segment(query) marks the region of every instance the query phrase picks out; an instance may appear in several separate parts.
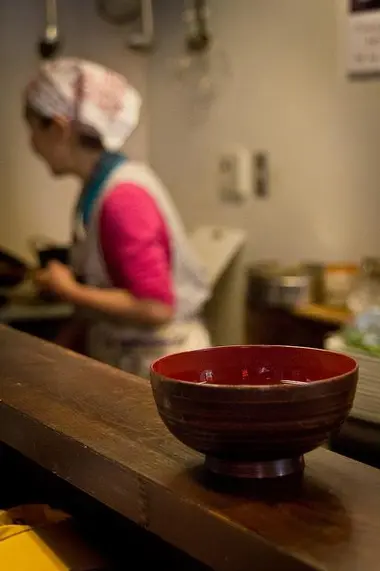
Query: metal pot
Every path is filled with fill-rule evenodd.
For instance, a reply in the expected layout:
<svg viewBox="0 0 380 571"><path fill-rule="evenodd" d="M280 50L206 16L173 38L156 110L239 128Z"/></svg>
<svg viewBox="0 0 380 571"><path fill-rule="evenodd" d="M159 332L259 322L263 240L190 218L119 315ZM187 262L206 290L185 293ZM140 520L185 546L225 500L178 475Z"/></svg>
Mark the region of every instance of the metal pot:
<svg viewBox="0 0 380 571"><path fill-rule="evenodd" d="M276 276L271 278L268 283L268 294L267 301L269 305L280 307L292 307L309 304L310 298L310 278L307 276L284 276Z"/></svg>

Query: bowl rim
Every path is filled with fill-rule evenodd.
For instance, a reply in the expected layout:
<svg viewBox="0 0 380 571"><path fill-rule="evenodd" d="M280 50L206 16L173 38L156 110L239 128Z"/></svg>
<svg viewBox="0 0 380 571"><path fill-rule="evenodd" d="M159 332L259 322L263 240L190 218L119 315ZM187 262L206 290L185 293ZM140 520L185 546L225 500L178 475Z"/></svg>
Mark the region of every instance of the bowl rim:
<svg viewBox="0 0 380 571"><path fill-rule="evenodd" d="M320 386L328 383L337 382L349 375L353 375L357 374L359 370L359 366L356 360L352 357L344 353L324 349L300 346L261 344L256 345L244 344L242 345L224 345L182 352L173 353L155 360L150 367L150 376L159 377L167 382L172 384L198 387L202 389L237 390L251 390L268 391L278 389L290 391L295 389L300 390L304 390L308 387L313 386ZM203 384L191 381L170 378L156 371L155 366L164 360L187 353L195 353L210 352L216 349L224 349L237 348L246 349L251 347L262 348L300 349L315 353L326 353L340 357L344 357L352 362L353 368L346 373L325 379L321 379L307 383L294 385L281 383L269 385L253 385L241 384L237 385L208 383Z"/></svg>

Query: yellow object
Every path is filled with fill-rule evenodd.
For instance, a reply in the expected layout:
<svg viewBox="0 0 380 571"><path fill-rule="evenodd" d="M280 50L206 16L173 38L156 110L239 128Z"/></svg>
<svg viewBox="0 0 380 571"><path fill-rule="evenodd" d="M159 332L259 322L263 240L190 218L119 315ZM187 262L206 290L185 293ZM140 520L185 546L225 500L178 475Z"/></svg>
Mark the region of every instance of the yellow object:
<svg viewBox="0 0 380 571"><path fill-rule="evenodd" d="M25 506L5 512L0 512L0 569L10 571L93 571L101 568L102 562L100 557L89 548L74 529L71 518L62 512L52 510L47 506Z"/></svg>

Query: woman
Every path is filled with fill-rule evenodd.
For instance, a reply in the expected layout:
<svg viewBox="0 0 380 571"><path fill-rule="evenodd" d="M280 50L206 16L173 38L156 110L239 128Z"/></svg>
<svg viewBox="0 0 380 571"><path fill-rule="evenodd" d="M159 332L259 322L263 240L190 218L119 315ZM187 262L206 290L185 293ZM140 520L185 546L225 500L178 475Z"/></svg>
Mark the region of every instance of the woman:
<svg viewBox="0 0 380 571"><path fill-rule="evenodd" d="M80 332L85 330L85 352L91 357L141 376L147 376L152 361L168 353L208 346L208 335L198 316L209 292L205 274L191 251L182 223L165 188L148 166L129 160L119 152L138 124L141 104L139 95L122 76L97 64L74 59L60 59L43 64L38 74L25 90L25 115L30 131L33 150L46 162L55 176L75 175L83 185L75 212L71 269L55 261L36 275L36 280L40 287L53 292L77 308L74 320L61 336L61 344L73 348Z"/></svg>

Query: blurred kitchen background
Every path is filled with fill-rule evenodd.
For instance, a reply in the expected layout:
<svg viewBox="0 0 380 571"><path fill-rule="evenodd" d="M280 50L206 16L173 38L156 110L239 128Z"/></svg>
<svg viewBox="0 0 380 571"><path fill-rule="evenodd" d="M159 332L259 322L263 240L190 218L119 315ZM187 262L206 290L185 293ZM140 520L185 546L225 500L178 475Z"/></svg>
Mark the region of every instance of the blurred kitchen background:
<svg viewBox="0 0 380 571"><path fill-rule="evenodd" d="M261 304L298 307L310 313L310 303L319 307L318 321L334 328L346 319L345 297L363 259L380 256L380 83L372 78L357 80L347 77L346 60L347 3L343 0L208 0L204 14L210 47L205 51L187 50L194 27L192 0L153 0L154 34L145 49L130 49L130 37L140 24L112 25L99 16L99 5L106 5L112 12L123 12L126 6L139 5L141 0L62 0L58 2L63 54L91 58L125 73L143 94L144 115L142 124L129 143L127 151L132 157L148 159L169 187L190 232L203 227L233 228L245 234L244 271L249 278L248 297L241 287L234 303L253 312L238 340L298 341L298 335L270 336L267 321L262 335L256 313ZM34 262L30 241L34 236L48 236L52 243L67 244L70 236L69 220L76 189L75 181L55 181L29 150L27 133L21 114L21 96L24 83L39 63L37 44L44 30L44 0L2 0L0 7L0 30L2 95L0 102L1 138L0 181L1 187L0 246L30 262ZM308 340L302 332L303 344L321 344L321 338ZM232 183L239 188L237 193L230 193ZM335 310L326 316L326 306Z"/></svg>
<svg viewBox="0 0 380 571"><path fill-rule="evenodd" d="M142 93L145 101L145 120L127 149L133 156L148 158L168 185L189 227L212 223L241 227L248 232L248 259L277 258L289 264L302 259L326 261L357 260L364 256L376 256L380 248L380 160L380 84L376 81L351 81L347 79L344 61L344 35L346 27L346 2L342 0L319 0L315 2L300 0L217 0L209 2L211 31L214 43L208 67L214 93L209 98L198 85L196 69L179 71L183 57L185 28L182 16L184 2L177 0L152 0L155 11L155 47L147 53L137 53L127 48L128 27L108 25L96 15L95 0L66 0L58 2L64 54L91 58L125 72ZM67 181L57 184L29 151L27 137L20 111L21 88L38 64L36 45L44 26L44 2L40 0L1 0L0 25L2 94L0 104L0 117L2 126L0 171L1 183L0 244L28 257L27 241L32 234L46 234L60 242L69 238L68 215L73 201L75 185ZM218 161L223 150L238 143L253 153L266 152L269 160L269 194L265 200L254 196L240 205L224 203L218 191ZM123 5L123 0L114 0L114 4Z"/></svg>

